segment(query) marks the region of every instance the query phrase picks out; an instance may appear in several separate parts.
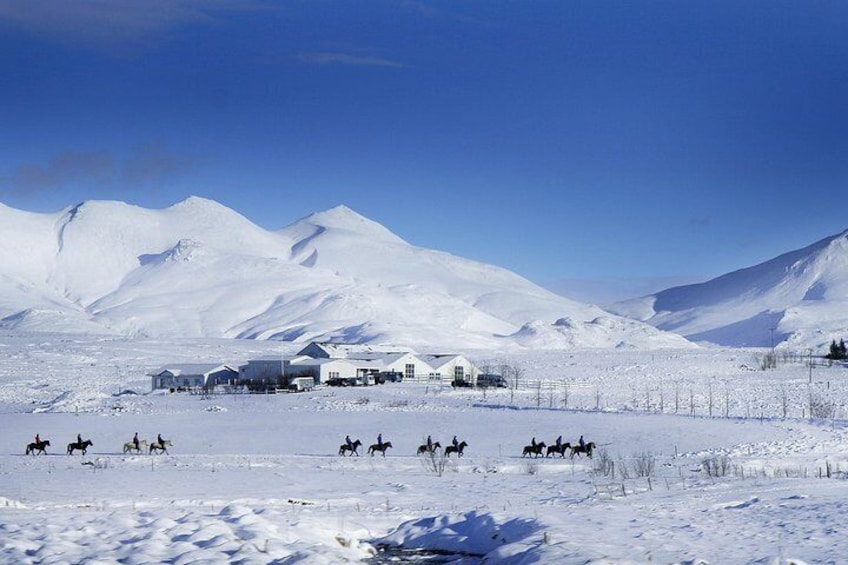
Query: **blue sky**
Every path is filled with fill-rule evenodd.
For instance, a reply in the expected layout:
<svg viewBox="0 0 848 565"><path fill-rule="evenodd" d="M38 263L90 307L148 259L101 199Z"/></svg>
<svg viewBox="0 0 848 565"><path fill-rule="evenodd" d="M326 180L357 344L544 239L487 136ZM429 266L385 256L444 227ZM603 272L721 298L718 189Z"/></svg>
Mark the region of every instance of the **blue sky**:
<svg viewBox="0 0 848 565"><path fill-rule="evenodd" d="M571 297L603 301L721 275L848 229L842 206L848 171L848 5L843 2L441 2L205 1L185 0L0 2L0 201L15 208L48 213L90 199L116 199L151 208L164 208L192 194L215 199L268 229L280 228L307 214L343 203L415 244L501 265Z"/></svg>

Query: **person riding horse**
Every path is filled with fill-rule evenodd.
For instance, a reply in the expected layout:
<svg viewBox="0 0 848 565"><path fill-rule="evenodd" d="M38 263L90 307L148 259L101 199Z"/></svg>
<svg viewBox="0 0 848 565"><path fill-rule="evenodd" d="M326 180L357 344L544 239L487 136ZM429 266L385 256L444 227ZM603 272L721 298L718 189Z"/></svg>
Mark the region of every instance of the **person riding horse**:
<svg viewBox="0 0 848 565"><path fill-rule="evenodd" d="M136 451L140 451L140 446L139 442L138 433L136 432L133 437L132 439L132 443L133 443L136 450Z"/></svg>
<svg viewBox="0 0 848 565"><path fill-rule="evenodd" d="M351 439L349 435L346 435L345 439L345 443L350 451L355 451L352 440Z"/></svg>
<svg viewBox="0 0 848 565"><path fill-rule="evenodd" d="M578 441L581 451L585 451L585 449L586 445L584 440L583 435L581 435Z"/></svg>
<svg viewBox="0 0 848 565"><path fill-rule="evenodd" d="M377 441L377 445L381 447L383 446L382 435L380 432L378 435Z"/></svg>
<svg viewBox="0 0 848 565"><path fill-rule="evenodd" d="M452 440L452 444L455 449L458 449L459 442L456 435L454 435Z"/></svg>
<svg viewBox="0 0 848 565"><path fill-rule="evenodd" d="M427 450L431 452L433 451L433 444L432 440L431 435L428 434L427 439Z"/></svg>
<svg viewBox="0 0 848 565"><path fill-rule="evenodd" d="M161 434L157 434L157 442L159 445L164 447L165 445L165 441L162 437Z"/></svg>

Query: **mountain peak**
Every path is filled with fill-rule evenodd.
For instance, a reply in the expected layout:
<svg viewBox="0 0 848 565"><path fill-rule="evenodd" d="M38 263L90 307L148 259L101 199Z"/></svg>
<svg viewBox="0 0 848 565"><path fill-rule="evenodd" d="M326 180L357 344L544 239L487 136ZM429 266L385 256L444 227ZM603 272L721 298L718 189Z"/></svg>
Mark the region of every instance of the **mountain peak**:
<svg viewBox="0 0 848 565"><path fill-rule="evenodd" d="M311 214L297 223L304 222L325 230L341 230L383 240L392 240L402 243L402 239L384 226L358 213L344 204L341 204L327 210Z"/></svg>

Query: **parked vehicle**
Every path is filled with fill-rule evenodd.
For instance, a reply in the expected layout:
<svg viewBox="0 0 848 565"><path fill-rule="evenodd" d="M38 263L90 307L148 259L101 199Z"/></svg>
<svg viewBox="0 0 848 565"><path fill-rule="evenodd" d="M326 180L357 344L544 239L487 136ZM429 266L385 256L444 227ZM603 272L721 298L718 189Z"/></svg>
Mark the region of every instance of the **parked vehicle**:
<svg viewBox="0 0 848 565"><path fill-rule="evenodd" d="M483 388L506 388L508 385L506 380L502 375L484 373L477 376L477 386Z"/></svg>

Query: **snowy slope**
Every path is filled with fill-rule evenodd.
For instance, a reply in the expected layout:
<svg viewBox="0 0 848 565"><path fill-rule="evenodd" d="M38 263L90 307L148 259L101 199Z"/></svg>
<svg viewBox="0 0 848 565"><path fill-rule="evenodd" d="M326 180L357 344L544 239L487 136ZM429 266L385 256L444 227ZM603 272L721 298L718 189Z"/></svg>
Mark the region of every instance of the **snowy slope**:
<svg viewBox="0 0 848 565"><path fill-rule="evenodd" d="M325 340L392 343L446 347L535 347L688 346L686 341L641 324L634 333L631 322L618 319L601 327L592 321L602 317L612 318L597 307L562 298L507 270L410 245L384 227L343 206L312 215L276 232L262 229L230 209L207 199L193 197L163 210L150 210L118 202L87 202L52 215L38 215L0 207L0 235L5 235L0 253L0 325L4 328L149 336L234 337L292 341ZM521 329L525 325L556 328L557 340ZM562 317L572 321L568 328L553 325ZM657 338L644 340L645 331Z"/></svg>
<svg viewBox="0 0 848 565"><path fill-rule="evenodd" d="M785 341L797 347L819 347L844 336L848 326L848 231L815 243L805 248L787 253L764 263L727 274L704 283L671 288L653 295L616 304L610 308L612 312L650 323L656 327L681 334L694 341L704 340L724 345L743 346L770 346L773 338L775 344Z"/></svg>

